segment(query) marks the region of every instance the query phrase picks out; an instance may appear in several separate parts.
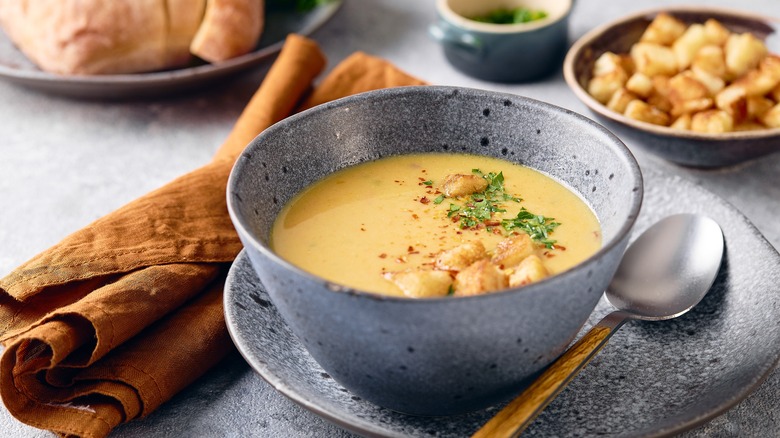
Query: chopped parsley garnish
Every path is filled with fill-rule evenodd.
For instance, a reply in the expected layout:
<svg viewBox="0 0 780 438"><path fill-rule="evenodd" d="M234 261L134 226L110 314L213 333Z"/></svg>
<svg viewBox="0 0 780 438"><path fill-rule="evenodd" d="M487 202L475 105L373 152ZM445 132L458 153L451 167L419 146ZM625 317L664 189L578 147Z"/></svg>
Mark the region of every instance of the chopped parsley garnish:
<svg viewBox="0 0 780 438"><path fill-rule="evenodd" d="M541 19L547 17L547 12L540 10L533 10L526 7L519 7L512 9L498 9L490 12L490 13L480 16L471 17L471 19L476 21L495 24L508 24L525 23Z"/></svg>
<svg viewBox="0 0 780 438"><path fill-rule="evenodd" d="M503 205L508 202L519 202L523 200L506 192L504 186L504 177L502 172L490 172L486 174L478 169L472 169L472 173L486 180L487 186L483 191L474 193L464 199L454 198L453 200L461 203L450 202L447 212L447 217L460 224L462 229L474 229L484 226L489 232L500 222L493 219L494 213L502 213L507 212ZM508 234L518 231L526 232L532 239L551 249L554 247L555 241L548 236L560 223L555 222L554 218L550 218L530 212L523 206L515 218L502 219L500 223ZM433 200L434 205L441 204L447 197L443 193ZM429 180L423 183L428 185Z"/></svg>
<svg viewBox="0 0 780 438"><path fill-rule="evenodd" d="M433 182L430 180L426 180L421 183L427 186L432 186Z"/></svg>
<svg viewBox="0 0 780 438"><path fill-rule="evenodd" d="M548 218L544 216L533 214L523 207L514 219L502 219L502 225L507 232L512 232L516 230L520 230L528 234L532 239L544 244L547 248L552 249L557 240L549 239L549 235L560 223L554 222L554 218Z"/></svg>

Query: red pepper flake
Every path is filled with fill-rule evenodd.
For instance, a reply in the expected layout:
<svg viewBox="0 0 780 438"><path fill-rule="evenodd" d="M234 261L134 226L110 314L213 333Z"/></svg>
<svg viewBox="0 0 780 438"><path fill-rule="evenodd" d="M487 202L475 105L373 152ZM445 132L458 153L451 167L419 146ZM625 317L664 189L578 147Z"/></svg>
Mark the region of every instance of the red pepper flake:
<svg viewBox="0 0 780 438"><path fill-rule="evenodd" d="M559 249L563 251L566 251L567 249L566 247L561 245L556 244L552 246L554 246L554 249Z"/></svg>
<svg viewBox="0 0 780 438"><path fill-rule="evenodd" d="M412 214L413 219L419 219L419 216L416 214Z"/></svg>
<svg viewBox="0 0 780 438"><path fill-rule="evenodd" d="M379 258L384 259L388 256L387 255L386 253L381 253L379 256Z"/></svg>
<svg viewBox="0 0 780 438"><path fill-rule="evenodd" d="M407 261L405 256L401 256L403 257L396 258L395 261L397 263L406 263L406 261Z"/></svg>
<svg viewBox="0 0 780 438"><path fill-rule="evenodd" d="M407 249L407 252L410 253L414 252L414 247L410 245Z"/></svg>
<svg viewBox="0 0 780 438"><path fill-rule="evenodd" d="M430 199L424 196L424 197L421 198L420 201L422 204L426 204L430 203Z"/></svg>
<svg viewBox="0 0 780 438"><path fill-rule="evenodd" d="M461 232L463 231L457 231L456 234L460 234L459 235L464 233Z"/></svg>

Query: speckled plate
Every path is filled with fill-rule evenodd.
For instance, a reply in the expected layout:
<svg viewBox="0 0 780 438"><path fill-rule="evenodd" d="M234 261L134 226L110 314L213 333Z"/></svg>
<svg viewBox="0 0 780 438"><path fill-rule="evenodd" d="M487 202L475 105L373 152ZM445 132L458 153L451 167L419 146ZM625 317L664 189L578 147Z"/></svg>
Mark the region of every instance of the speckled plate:
<svg viewBox="0 0 780 438"><path fill-rule="evenodd" d="M638 234L660 218L673 214L687 212L705 214L717 220L723 229L726 240L726 258L713 288L701 304L679 319L662 322L630 322L617 332L605 348L539 417L524 436L565 437L592 436L667 436L692 428L722 413L744 398L763 381L780 356L780 255L742 214L718 197L682 179L645 169L645 201L635 229ZM498 406L472 414L449 417L412 417L377 407L349 393L320 368L285 325L253 271L247 258L242 252L232 267L225 290L225 310L228 328L239 350L252 367L276 389L304 407L345 428L364 435L390 437L452 437L469 435L497 412ZM602 299L586 326L590 326L610 310Z"/></svg>
<svg viewBox="0 0 780 438"><path fill-rule="evenodd" d="M200 64L178 69L146 73L84 76L63 76L42 71L14 46L6 34L0 30L0 78L42 91L71 97L117 99L159 96L173 94L203 86L256 66L280 51L286 37L290 32L308 36L330 19L341 5L342 0L333 0L305 13L299 13L292 10L274 11L269 12L266 18L266 26L256 49L251 53L217 64Z"/></svg>

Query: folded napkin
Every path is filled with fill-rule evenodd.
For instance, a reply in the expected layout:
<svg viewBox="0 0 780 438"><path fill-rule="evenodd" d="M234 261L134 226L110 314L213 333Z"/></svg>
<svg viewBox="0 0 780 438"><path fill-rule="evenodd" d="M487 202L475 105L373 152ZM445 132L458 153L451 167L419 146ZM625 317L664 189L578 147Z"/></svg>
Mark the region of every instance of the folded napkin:
<svg viewBox="0 0 780 438"><path fill-rule="evenodd" d="M233 348L223 319L222 290L227 269L242 247L226 211L225 189L232 162L260 131L298 110L351 94L384 87L423 84L384 61L358 52L341 63L312 92L311 83L324 67L325 59L314 41L291 34L279 56L221 148L210 163L130 203L69 236L0 279L0 341L5 348L0 359L0 394L6 407L19 421L67 436L102 437L119 424L148 414L224 358Z"/></svg>

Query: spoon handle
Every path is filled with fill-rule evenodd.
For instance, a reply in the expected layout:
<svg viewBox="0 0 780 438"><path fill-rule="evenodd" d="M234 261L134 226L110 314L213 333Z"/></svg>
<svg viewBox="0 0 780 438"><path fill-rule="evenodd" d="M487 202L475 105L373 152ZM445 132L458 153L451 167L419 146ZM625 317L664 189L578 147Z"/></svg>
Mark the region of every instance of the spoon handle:
<svg viewBox="0 0 780 438"><path fill-rule="evenodd" d="M610 337L626 320L626 314L618 311L610 313L594 326L579 340L544 371L533 383L474 434L471 438L494 438L517 437L525 430L544 409L574 378L605 345Z"/></svg>

